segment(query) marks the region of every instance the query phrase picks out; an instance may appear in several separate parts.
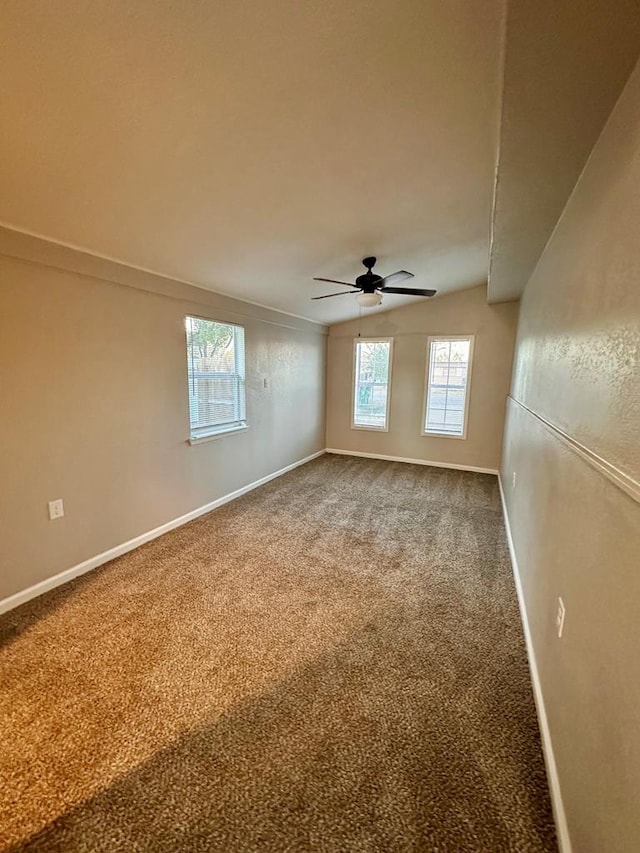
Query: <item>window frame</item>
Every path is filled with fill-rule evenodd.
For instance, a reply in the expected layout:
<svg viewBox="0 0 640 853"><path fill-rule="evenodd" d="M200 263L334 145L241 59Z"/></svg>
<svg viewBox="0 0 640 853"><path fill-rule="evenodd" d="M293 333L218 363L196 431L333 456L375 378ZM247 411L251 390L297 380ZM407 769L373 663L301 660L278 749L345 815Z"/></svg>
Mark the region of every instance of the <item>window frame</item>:
<svg viewBox="0 0 640 853"><path fill-rule="evenodd" d="M393 337L353 337L353 344L352 370L351 385L351 430L362 430L376 432L380 433L389 431L391 387L393 371ZM381 427L370 425L359 425L355 423L355 410L357 355L357 343L389 343L389 348L388 377L387 384L385 406L385 426Z"/></svg>
<svg viewBox="0 0 640 853"><path fill-rule="evenodd" d="M188 443L194 445L211 441L246 431L250 428L247 420L246 377L246 328L241 324L190 313L184 315L185 347L187 366L187 409L189 436ZM245 418L230 423L197 428L195 432L191 424L191 394L189 370L189 336L188 323L190 319L203 321L242 330L242 342L243 346L242 361L244 369L242 374L238 372L230 373L230 377L240 376L240 386L242 397L240 408ZM235 340L234 342L234 366L238 365L238 355L235 351Z"/></svg>
<svg viewBox="0 0 640 853"><path fill-rule="evenodd" d="M475 335L471 334L432 335L427 337L425 380L423 398L423 407L421 427L421 436L425 437L466 440L468 435L468 426L475 341ZM467 376L463 414L463 429L462 434L456 435L430 431L427 430L427 418L431 356L431 347L433 341L469 341L469 352Z"/></svg>

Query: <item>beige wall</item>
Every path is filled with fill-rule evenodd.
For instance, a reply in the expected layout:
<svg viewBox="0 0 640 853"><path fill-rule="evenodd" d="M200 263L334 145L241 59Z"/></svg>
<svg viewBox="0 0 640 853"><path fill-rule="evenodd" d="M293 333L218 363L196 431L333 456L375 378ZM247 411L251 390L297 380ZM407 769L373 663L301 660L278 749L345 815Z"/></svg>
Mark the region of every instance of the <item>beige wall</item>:
<svg viewBox="0 0 640 853"><path fill-rule="evenodd" d="M53 246L2 232L0 250L20 254L23 258L0 256L0 390L3 412L0 424L0 600L324 448L324 383L326 331L320 326ZM189 430L184 315L190 313L243 324L246 329L247 400L249 431L195 446L188 445ZM62 497L66 516L54 522L48 520L47 501ZM28 261L27 256L83 270L83 274ZM270 388L262 388L264 376L270 377ZM107 275L128 285L104 280Z"/></svg>
<svg viewBox="0 0 640 853"><path fill-rule="evenodd" d="M363 316L361 321L352 321L330 327L327 364L327 447L334 449L372 453L498 470L500 459L505 401L508 394L517 317L517 305L512 303L489 306L486 299L486 287L480 286L467 291L423 301L384 313ZM476 335L470 396L467 440L421 435L425 388L427 341L428 335ZM353 340L359 333L364 337L393 337L393 358L388 432L351 429L351 418L353 370Z"/></svg>
<svg viewBox="0 0 640 853"><path fill-rule="evenodd" d="M640 239L640 68L636 68L523 295L502 472L510 521L571 840L575 853L636 853L640 848ZM557 639L554 622L558 595L563 598L567 612L563 639ZM567 440L535 416L541 416L568 436ZM512 485L512 472L518 472L515 490Z"/></svg>

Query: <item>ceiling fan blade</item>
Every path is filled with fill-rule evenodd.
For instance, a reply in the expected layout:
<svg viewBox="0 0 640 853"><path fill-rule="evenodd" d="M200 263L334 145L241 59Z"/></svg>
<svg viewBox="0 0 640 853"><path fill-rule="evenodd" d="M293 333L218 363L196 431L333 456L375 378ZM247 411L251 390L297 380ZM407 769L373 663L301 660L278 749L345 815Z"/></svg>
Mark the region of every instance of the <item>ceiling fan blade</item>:
<svg viewBox="0 0 640 853"><path fill-rule="evenodd" d="M340 295L344 295L352 293L359 293L359 290L353 290L349 291L343 291L338 293L334 293L316 297L312 297L312 300L316 300L328 298Z"/></svg>
<svg viewBox="0 0 640 853"><path fill-rule="evenodd" d="M398 284L406 279L414 277L414 274L407 271L401 270L387 276L382 279L379 283L379 287L385 287L388 285L393 285Z"/></svg>
<svg viewBox="0 0 640 853"><path fill-rule="evenodd" d="M326 282L338 284L350 287L353 287L353 284L342 281L335 280L326 278L322 278L314 277L313 280L316 281Z"/></svg>
<svg viewBox="0 0 640 853"><path fill-rule="evenodd" d="M385 286L377 289L384 293L390 293L407 295L430 297L434 296L437 292L436 290L389 287Z"/></svg>

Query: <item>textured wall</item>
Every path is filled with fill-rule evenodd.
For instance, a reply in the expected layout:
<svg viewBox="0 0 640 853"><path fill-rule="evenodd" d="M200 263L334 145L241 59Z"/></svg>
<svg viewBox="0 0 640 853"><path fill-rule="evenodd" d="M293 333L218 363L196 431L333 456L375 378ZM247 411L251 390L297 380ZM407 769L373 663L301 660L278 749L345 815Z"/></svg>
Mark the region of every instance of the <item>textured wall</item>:
<svg viewBox="0 0 640 853"><path fill-rule="evenodd" d="M575 853L635 853L640 847L640 619L640 358L640 70L637 66L603 133L523 296L505 441L503 482L568 823ZM563 639L556 638L554 622L558 595L567 606ZM620 489L598 469L604 464L626 481L627 491ZM542 424L537 415L559 428L570 440ZM578 442L591 461L572 448L571 440ZM512 486L512 472L517 471L517 487Z"/></svg>
<svg viewBox="0 0 640 853"><path fill-rule="evenodd" d="M0 255L0 383L4 413L0 425L0 600L324 448L324 402L325 336L321 327L190 287L140 274L142 289ZM187 313L240 323L246 327L247 408L250 431L190 447L184 320ZM47 501L63 497L66 517L51 523L47 518ZM64 251L65 264L87 267L88 258ZM37 249L60 262L60 247L33 245L29 255ZM132 277L137 273L96 261L90 266ZM270 388L263 389L263 376L270 376Z"/></svg>
<svg viewBox="0 0 640 853"><path fill-rule="evenodd" d="M500 462L505 399L508 394L517 317L517 303L488 306L486 299L486 287L480 286L467 291L423 301L381 314L363 315L362 320L344 323L330 327L327 366L327 447L332 448L479 467L497 470ZM425 390L427 341L428 335L476 335L471 385L467 439L421 435ZM353 369L353 340L360 330L363 337L388 336L394 340L389 421L389 432L351 429L351 416Z"/></svg>

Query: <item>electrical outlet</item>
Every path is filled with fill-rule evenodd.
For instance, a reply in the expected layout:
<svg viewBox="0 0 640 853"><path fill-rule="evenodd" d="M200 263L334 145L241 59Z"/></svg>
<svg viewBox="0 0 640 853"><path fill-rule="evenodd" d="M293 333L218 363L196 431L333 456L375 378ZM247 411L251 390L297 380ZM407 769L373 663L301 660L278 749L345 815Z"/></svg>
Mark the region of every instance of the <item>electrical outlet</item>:
<svg viewBox="0 0 640 853"><path fill-rule="evenodd" d="M565 606L563 601L560 596L558 599L558 604L556 616L556 626L558 638L562 638L565 618Z"/></svg>
<svg viewBox="0 0 640 853"><path fill-rule="evenodd" d="M516 486L517 476L516 471L513 471L512 476L512 487L515 488Z"/></svg>
<svg viewBox="0 0 640 853"><path fill-rule="evenodd" d="M264 389L268 389L269 387L269 379L268 377L264 377L263 380L263 387Z"/></svg>
<svg viewBox="0 0 640 853"><path fill-rule="evenodd" d="M64 516L64 508L62 499L57 499L48 503L49 519L54 520L60 518Z"/></svg>

